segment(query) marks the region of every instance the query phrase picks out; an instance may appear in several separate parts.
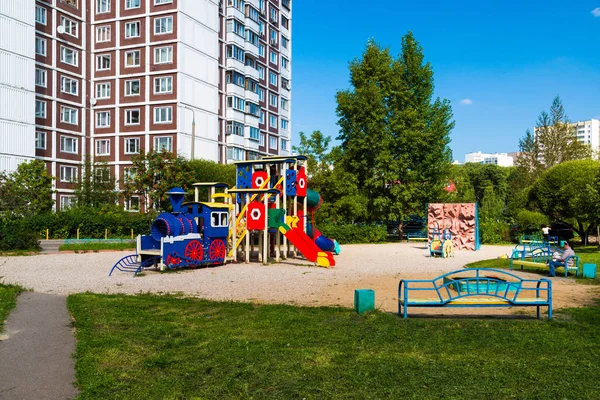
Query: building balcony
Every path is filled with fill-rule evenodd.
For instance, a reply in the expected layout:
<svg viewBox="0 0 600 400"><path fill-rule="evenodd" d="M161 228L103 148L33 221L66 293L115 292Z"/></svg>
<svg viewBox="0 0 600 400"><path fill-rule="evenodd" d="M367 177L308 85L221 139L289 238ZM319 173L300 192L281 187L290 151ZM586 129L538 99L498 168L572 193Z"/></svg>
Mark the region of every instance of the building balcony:
<svg viewBox="0 0 600 400"><path fill-rule="evenodd" d="M291 74L289 69L281 68L280 69L280 74L282 77L287 79L290 80L290 78Z"/></svg>
<svg viewBox="0 0 600 400"><path fill-rule="evenodd" d="M244 95L245 99L252 102L257 104L259 103L259 99L258 94L249 90L245 90L245 94Z"/></svg>
<svg viewBox="0 0 600 400"><path fill-rule="evenodd" d="M245 71L245 67L244 63L236 59L232 58L227 58L226 61L226 68L229 69L234 69L242 73L246 72Z"/></svg>
<svg viewBox="0 0 600 400"><path fill-rule="evenodd" d="M226 120L231 121L236 121L242 123L244 123L246 115L245 113L236 109L231 108L227 108L226 111L225 116Z"/></svg>
<svg viewBox="0 0 600 400"><path fill-rule="evenodd" d="M235 95L241 98L245 97L246 90L242 87L239 86L232 83L227 83L226 88L227 95Z"/></svg>
<svg viewBox="0 0 600 400"><path fill-rule="evenodd" d="M245 147L246 140L244 137L236 135L237 134L227 134L226 137L226 143L229 145L236 145L241 147Z"/></svg>
<svg viewBox="0 0 600 400"><path fill-rule="evenodd" d="M232 32L227 32L225 38L227 44L234 44L243 49L245 48L246 40L242 37ZM257 47L256 53L258 54L258 49Z"/></svg>
<svg viewBox="0 0 600 400"><path fill-rule="evenodd" d="M247 65L246 65L244 70L246 76L258 81L260 80L259 73L257 69L251 66Z"/></svg>
<svg viewBox="0 0 600 400"><path fill-rule="evenodd" d="M226 14L227 18L236 18L241 21L245 21L245 16L243 12L232 6L228 6L226 9Z"/></svg>
<svg viewBox="0 0 600 400"><path fill-rule="evenodd" d="M248 113L245 115L244 121L245 125L259 128L259 117L256 116Z"/></svg>
<svg viewBox="0 0 600 400"><path fill-rule="evenodd" d="M246 17L244 20L244 21L246 28L249 28L255 32L258 33L260 28L258 23L251 19Z"/></svg>
<svg viewBox="0 0 600 400"><path fill-rule="evenodd" d="M258 47L250 42L246 41L245 42L244 49L248 52L252 54L254 57L258 58L259 56L259 51Z"/></svg>
<svg viewBox="0 0 600 400"><path fill-rule="evenodd" d="M282 56L287 57L289 60L290 54L289 48L284 48L282 45L281 47L280 45L279 50ZM288 44L288 47L290 46L289 42Z"/></svg>
<svg viewBox="0 0 600 400"><path fill-rule="evenodd" d="M284 118L289 119L290 114L289 110L290 109L286 110L280 107L279 110L279 115Z"/></svg>

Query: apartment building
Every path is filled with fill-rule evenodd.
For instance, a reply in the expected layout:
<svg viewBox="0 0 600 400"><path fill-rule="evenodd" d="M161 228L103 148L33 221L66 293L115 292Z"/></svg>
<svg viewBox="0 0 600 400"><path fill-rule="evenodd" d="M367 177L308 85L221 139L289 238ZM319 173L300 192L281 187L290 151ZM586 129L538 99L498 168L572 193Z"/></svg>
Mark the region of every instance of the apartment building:
<svg viewBox="0 0 600 400"><path fill-rule="evenodd" d="M596 119L593 119L585 121L579 121L572 124L575 129L575 133L578 140L579 141L590 145L596 157L600 154L600 120Z"/></svg>
<svg viewBox="0 0 600 400"><path fill-rule="evenodd" d="M35 65L34 54L32 46L35 34L34 9L35 0L1 0L0 5L0 171L13 172L21 162L33 159L35 155L35 120L33 109L35 94L33 77Z"/></svg>
<svg viewBox="0 0 600 400"><path fill-rule="evenodd" d="M514 161L513 157L506 153L484 153L480 152L473 152L465 154L465 163L470 163L493 164L505 167L514 166Z"/></svg>
<svg viewBox="0 0 600 400"><path fill-rule="evenodd" d="M14 68L29 85L29 103L3 102L0 106L0 120L8 103L20 108L30 119L27 134L17 141L21 153L4 145L0 149L0 160L16 165L19 160L36 157L46 161L49 170L55 178L57 208L69 207L75 200L74 191L81 176L81 162L87 158L107 163L108 168L96 171L105 177L115 177L120 184L136 173L131 166L131 157L144 151L165 149L188 158L203 158L223 163L258 158L264 155L288 155L291 149L291 2L287 0L36 0L28 0L30 13L22 12L21 18L29 18L29 41L24 33L22 45L14 45L14 36L0 35L0 56L11 46L22 50L24 59L29 61L31 72L14 62ZM2 70L0 84L26 87ZM5 9L24 4L16 0L2 0L0 7L0 16L4 19ZM136 210L140 208L137 198L125 203L127 209Z"/></svg>

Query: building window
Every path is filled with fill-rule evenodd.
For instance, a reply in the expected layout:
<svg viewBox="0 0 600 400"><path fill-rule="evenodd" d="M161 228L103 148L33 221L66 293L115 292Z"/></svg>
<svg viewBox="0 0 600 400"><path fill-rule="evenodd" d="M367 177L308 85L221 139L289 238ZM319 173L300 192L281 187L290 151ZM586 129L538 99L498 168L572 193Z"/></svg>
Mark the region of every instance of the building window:
<svg viewBox="0 0 600 400"><path fill-rule="evenodd" d="M288 120L282 118L281 121L281 129L286 130L288 130L288 126L289 122Z"/></svg>
<svg viewBox="0 0 600 400"><path fill-rule="evenodd" d="M77 8L77 0L60 0L60 2L75 8Z"/></svg>
<svg viewBox="0 0 600 400"><path fill-rule="evenodd" d="M272 51L270 51L270 62L273 64L277 65L278 63L278 56L276 52Z"/></svg>
<svg viewBox="0 0 600 400"><path fill-rule="evenodd" d="M246 113L248 113L254 115L255 117L259 117L260 107L260 106L256 104L249 101L246 101Z"/></svg>
<svg viewBox="0 0 600 400"><path fill-rule="evenodd" d="M97 71L108 70L111 68L111 55L109 54L104 54L102 55L98 55L96 58L96 69Z"/></svg>
<svg viewBox="0 0 600 400"><path fill-rule="evenodd" d="M280 104L281 109L285 110L289 110L289 101L286 99L282 97L281 98L281 106Z"/></svg>
<svg viewBox="0 0 600 400"><path fill-rule="evenodd" d="M44 25L46 25L47 19L47 12L46 8L40 6L36 6L35 17L35 22Z"/></svg>
<svg viewBox="0 0 600 400"><path fill-rule="evenodd" d="M155 78L154 81L154 94L172 93L172 77L168 76L170 77L163 77Z"/></svg>
<svg viewBox="0 0 600 400"><path fill-rule="evenodd" d="M258 53L260 57L264 57L265 55L265 46L263 44L259 44L258 49Z"/></svg>
<svg viewBox="0 0 600 400"><path fill-rule="evenodd" d="M96 42L100 43L101 42L109 42L111 39L111 27L109 26L102 26L96 28Z"/></svg>
<svg viewBox="0 0 600 400"><path fill-rule="evenodd" d="M45 150L46 148L46 132L40 131L36 131L35 136L35 148L38 149Z"/></svg>
<svg viewBox="0 0 600 400"><path fill-rule="evenodd" d="M96 3L96 13L98 14L102 13L106 13L110 12L110 0L97 0Z"/></svg>
<svg viewBox="0 0 600 400"><path fill-rule="evenodd" d="M155 111L154 116L154 123L159 124L171 123L172 121L172 107L168 106L170 107L157 107L153 110Z"/></svg>
<svg viewBox="0 0 600 400"><path fill-rule="evenodd" d="M289 19L287 17L283 16L282 15L282 20L281 25L285 28L289 30Z"/></svg>
<svg viewBox="0 0 600 400"><path fill-rule="evenodd" d="M110 169L105 167L101 168L97 168L94 170L95 180L98 182L106 183L110 182L111 178Z"/></svg>
<svg viewBox="0 0 600 400"><path fill-rule="evenodd" d="M272 45L276 45L278 41L278 33L276 30L272 29L270 31L270 44Z"/></svg>
<svg viewBox="0 0 600 400"><path fill-rule="evenodd" d="M264 124L265 122L265 115L264 111L261 110L259 116L259 122L260 124Z"/></svg>
<svg viewBox="0 0 600 400"><path fill-rule="evenodd" d="M273 94L269 94L269 105L275 107L277 106L278 102L277 95Z"/></svg>
<svg viewBox="0 0 600 400"><path fill-rule="evenodd" d="M245 26L237 20L235 19L228 19L227 22L227 32L232 32L243 38L244 38L245 30Z"/></svg>
<svg viewBox="0 0 600 400"><path fill-rule="evenodd" d="M246 17L250 18L252 20L257 23L259 23L260 20L259 15L259 11L253 7L249 5L248 5L246 9Z"/></svg>
<svg viewBox="0 0 600 400"><path fill-rule="evenodd" d="M281 144L281 150L287 151L288 147L288 141L286 139L282 139L280 140Z"/></svg>
<svg viewBox="0 0 600 400"><path fill-rule="evenodd" d="M66 34L70 35L74 37L78 37L78 23L74 21L63 16L61 16L61 25L64 29Z"/></svg>
<svg viewBox="0 0 600 400"><path fill-rule="evenodd" d="M60 209L62 210L66 210L76 205L76 196L67 196L61 195L60 198ZM61 172L62 174L62 169L63 167L61 167ZM71 168L69 167L64 167L66 168Z"/></svg>
<svg viewBox="0 0 600 400"><path fill-rule="evenodd" d="M227 58L233 58L238 60L239 61L244 62L245 53L242 49L235 45L228 45L227 48Z"/></svg>
<svg viewBox="0 0 600 400"><path fill-rule="evenodd" d="M259 88L257 93L258 95L259 101L261 101L262 102L264 98L264 92L265 94L264 90Z"/></svg>
<svg viewBox="0 0 600 400"><path fill-rule="evenodd" d="M281 46L284 48L288 49L289 43L289 38L288 40L285 36L281 35Z"/></svg>
<svg viewBox="0 0 600 400"><path fill-rule="evenodd" d="M260 43L259 40L259 35L250 29L248 28L247 27L245 31L246 35L246 41L254 45L254 46L258 47Z"/></svg>
<svg viewBox="0 0 600 400"><path fill-rule="evenodd" d="M250 127L250 139L257 141L259 141L260 135L259 129L255 127Z"/></svg>
<svg viewBox="0 0 600 400"><path fill-rule="evenodd" d="M240 111L244 112L245 110L245 100L236 96L231 96L227 97L227 107L229 108L233 108Z"/></svg>
<svg viewBox="0 0 600 400"><path fill-rule="evenodd" d="M110 155L110 140L106 139L101 139L103 140L96 140L96 155L99 156L103 156Z"/></svg>
<svg viewBox="0 0 600 400"><path fill-rule="evenodd" d="M45 70L36 68L35 71L35 85L37 86L44 87L44 89L47 85L47 71Z"/></svg>
<svg viewBox="0 0 600 400"><path fill-rule="evenodd" d="M110 126L110 112L106 111L102 111L104 112L97 112L96 115L96 127L99 128L105 128Z"/></svg>
<svg viewBox="0 0 600 400"><path fill-rule="evenodd" d="M167 17L163 17L157 18L155 19L154 28L154 34L157 35L172 33L173 31L173 19L172 15Z"/></svg>
<svg viewBox="0 0 600 400"><path fill-rule="evenodd" d="M35 40L35 52L37 55L46 56L46 41L47 40L36 37Z"/></svg>
<svg viewBox="0 0 600 400"><path fill-rule="evenodd" d="M261 133L260 136L260 140L259 142L260 146L265 146L265 136L267 136L263 133Z"/></svg>
<svg viewBox="0 0 600 400"><path fill-rule="evenodd" d="M60 117L61 122L76 125L78 122L78 110L76 109L64 106L61 106Z"/></svg>
<svg viewBox="0 0 600 400"><path fill-rule="evenodd" d="M60 169L60 181L63 182L76 182L77 180L77 168L75 167L65 166L61 166ZM61 199L62 201L62 196Z"/></svg>
<svg viewBox="0 0 600 400"><path fill-rule="evenodd" d="M60 58L61 62L62 62L69 65L76 66L78 65L78 58L77 56L78 54L76 50L61 46L61 51Z"/></svg>
<svg viewBox="0 0 600 400"><path fill-rule="evenodd" d="M236 85L241 87L245 87L245 79L244 75L239 73L235 71L228 71L226 74L226 83L232 83Z"/></svg>
<svg viewBox="0 0 600 400"><path fill-rule="evenodd" d="M125 5L125 9L129 9L140 8L140 6L141 0L126 0Z"/></svg>
<svg viewBox="0 0 600 400"><path fill-rule="evenodd" d="M169 4L172 3L172 0L154 0L154 4L157 5Z"/></svg>
<svg viewBox="0 0 600 400"><path fill-rule="evenodd" d="M139 125L140 123L140 109L131 109L125 111L125 125Z"/></svg>
<svg viewBox="0 0 600 400"><path fill-rule="evenodd" d="M46 118L46 101L36 100L35 107L35 117L38 118Z"/></svg>
<svg viewBox="0 0 600 400"><path fill-rule="evenodd" d="M277 149L277 138L275 137L270 136L269 139L269 147L272 149Z"/></svg>
<svg viewBox="0 0 600 400"><path fill-rule="evenodd" d="M136 96L140 95L140 82L139 78L134 80L129 80L125 81L125 96Z"/></svg>
<svg viewBox="0 0 600 400"><path fill-rule="evenodd" d="M155 49L154 56L155 57L154 62L155 64L159 64L172 63L173 50L173 46L167 46L165 47L160 47Z"/></svg>
<svg viewBox="0 0 600 400"><path fill-rule="evenodd" d="M269 124L270 127L273 128L277 128L277 117L272 115L270 115Z"/></svg>
<svg viewBox="0 0 600 400"><path fill-rule="evenodd" d="M73 79L63 76L61 78L61 92L73 95L77 95L78 93L78 80Z"/></svg>
<svg viewBox="0 0 600 400"><path fill-rule="evenodd" d="M154 140L154 150L156 151L160 151L165 150L171 152L172 150L172 137L155 137Z"/></svg>
<svg viewBox="0 0 600 400"><path fill-rule="evenodd" d="M125 26L125 38L130 38L139 37L140 35L140 23L141 22L137 21L136 22L126 23Z"/></svg>
<svg viewBox="0 0 600 400"><path fill-rule="evenodd" d="M96 98L99 99L106 99L110 98L111 89L111 85L110 82L105 82L101 83L97 83L96 86Z"/></svg>
<svg viewBox="0 0 600 400"><path fill-rule="evenodd" d="M129 51L125 53L125 65L127 68L134 67L139 67L140 65L140 50L135 50L133 51Z"/></svg>
<svg viewBox="0 0 600 400"><path fill-rule="evenodd" d="M77 139L75 138L65 136L61 136L60 139L60 151L65 153L78 154Z"/></svg>
<svg viewBox="0 0 600 400"><path fill-rule="evenodd" d="M137 174L137 171L135 167L125 167L124 170L123 178L125 183L129 183L133 181L135 178Z"/></svg>
<svg viewBox="0 0 600 400"><path fill-rule="evenodd" d="M287 70L289 69L289 60L286 58L282 56L281 58L281 62L282 68L283 68Z"/></svg>
<svg viewBox="0 0 600 400"><path fill-rule="evenodd" d="M277 22L277 10L275 8L271 7L270 10L270 18L271 22Z"/></svg>
<svg viewBox="0 0 600 400"><path fill-rule="evenodd" d="M228 121L226 125L226 134L234 134L238 136L244 136L244 124L239 122L233 121Z"/></svg>
<svg viewBox="0 0 600 400"><path fill-rule="evenodd" d="M211 212L211 226L214 227L227 227L229 223L228 213L226 212Z"/></svg>
<svg viewBox="0 0 600 400"><path fill-rule="evenodd" d="M271 85L277 86L278 84L278 80L277 73L276 75L273 71L269 72L269 81Z"/></svg>
<svg viewBox="0 0 600 400"><path fill-rule="evenodd" d="M139 154L140 150L140 139L138 138L127 138L124 140L125 148L125 154Z"/></svg>
<svg viewBox="0 0 600 400"><path fill-rule="evenodd" d="M259 76L260 79L263 80L265 79L265 68L259 65L258 67L257 65L257 69Z"/></svg>
<svg viewBox="0 0 600 400"><path fill-rule="evenodd" d="M245 160L245 150L237 147L229 147L231 148L227 148L227 159L232 160L240 161Z"/></svg>
<svg viewBox="0 0 600 400"><path fill-rule="evenodd" d="M135 196L125 200L124 205L124 207L125 211L132 212L139 212L140 208L140 201L139 197Z"/></svg>

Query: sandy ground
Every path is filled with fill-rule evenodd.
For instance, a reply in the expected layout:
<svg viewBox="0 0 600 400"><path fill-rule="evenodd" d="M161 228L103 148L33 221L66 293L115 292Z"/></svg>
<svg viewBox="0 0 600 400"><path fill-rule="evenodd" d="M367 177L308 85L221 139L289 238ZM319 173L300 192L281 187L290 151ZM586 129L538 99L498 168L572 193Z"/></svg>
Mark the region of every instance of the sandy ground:
<svg viewBox="0 0 600 400"><path fill-rule="evenodd" d="M123 252L106 252L81 254L67 253L0 258L0 282L19 284L40 293L68 294L88 291L98 293L178 293L216 300L251 301L261 303L281 303L313 306L328 305L353 306L354 289L368 288L376 291L376 307L382 310L397 312L397 289L399 280L420 278L431 279L444 273L462 268L467 263L479 260L496 258L503 254L510 254L511 246L484 246L477 252L456 252L455 257L447 259L429 258L426 246L422 243L395 243L378 245L347 245L342 247L342 253L336 257L336 266L329 269L316 267L302 259L290 259L278 264L239 263L215 267L164 273L149 270L142 276L133 278L131 274L116 272L109 278L108 273L115 262L129 253ZM585 306L600 295L600 287L577 284L573 278L555 277L553 281L554 308ZM416 314L486 314L529 313L534 311L530 307L509 309L416 309ZM524 278L539 279L543 275L515 272Z"/></svg>

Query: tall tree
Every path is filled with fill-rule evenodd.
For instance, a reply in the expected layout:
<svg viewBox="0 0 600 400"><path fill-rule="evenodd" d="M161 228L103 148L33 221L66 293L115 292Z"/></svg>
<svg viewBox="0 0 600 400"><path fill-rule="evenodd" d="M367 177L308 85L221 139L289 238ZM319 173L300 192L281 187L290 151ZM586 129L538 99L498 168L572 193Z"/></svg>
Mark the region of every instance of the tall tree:
<svg viewBox="0 0 600 400"><path fill-rule="evenodd" d="M308 156L307 165L308 171L311 176L319 172L323 168L328 168L327 156L329 155L329 147L332 137L324 135L320 130L314 130L310 136L308 136L303 132L299 132L299 145L292 148L295 153Z"/></svg>
<svg viewBox="0 0 600 400"><path fill-rule="evenodd" d="M543 111L539 115L534 133L527 131L525 136L519 142L521 157L517 159L517 167L527 172L528 180L531 184L542 172L560 163L567 161L590 158L592 154L590 145L577 140L576 129L570 121L559 96L555 96L549 112Z"/></svg>
<svg viewBox="0 0 600 400"><path fill-rule="evenodd" d="M51 211L54 205L52 185L53 178L48 172L45 163L40 160L34 160L19 164L16 171L8 175L4 173L0 173L0 214L6 215L10 214L23 216L37 214Z"/></svg>
<svg viewBox="0 0 600 400"><path fill-rule="evenodd" d="M106 162L92 162L88 154L83 164L83 173L75 191L78 206L91 207L101 207L107 205L115 205L118 198L118 193L116 190L116 178L111 173L110 168Z"/></svg>
<svg viewBox="0 0 600 400"><path fill-rule="evenodd" d="M343 151L342 164L344 170L356 176L359 193L365 197L372 220L396 220L415 213L423 214L426 203L439 198L446 183L451 158L449 133L453 127L451 106L447 100L433 99L433 72L430 64L424 62L423 50L410 32L402 38L402 50L398 58L391 57L389 49L382 48L373 41L369 41L362 58L353 60L350 64L350 81L352 88L337 93L337 112L339 119L341 147Z"/></svg>
<svg viewBox="0 0 600 400"><path fill-rule="evenodd" d="M147 205L149 199L155 208L160 209L167 209L170 207L167 192L174 187L180 187L185 190L189 190L194 182L194 177L189 164L183 157L173 155L173 153L164 150L161 152L151 151L147 153L142 153L132 157L133 168L135 169L135 174L127 179L124 183L124 188L123 195L127 198L135 194L141 196Z"/></svg>

